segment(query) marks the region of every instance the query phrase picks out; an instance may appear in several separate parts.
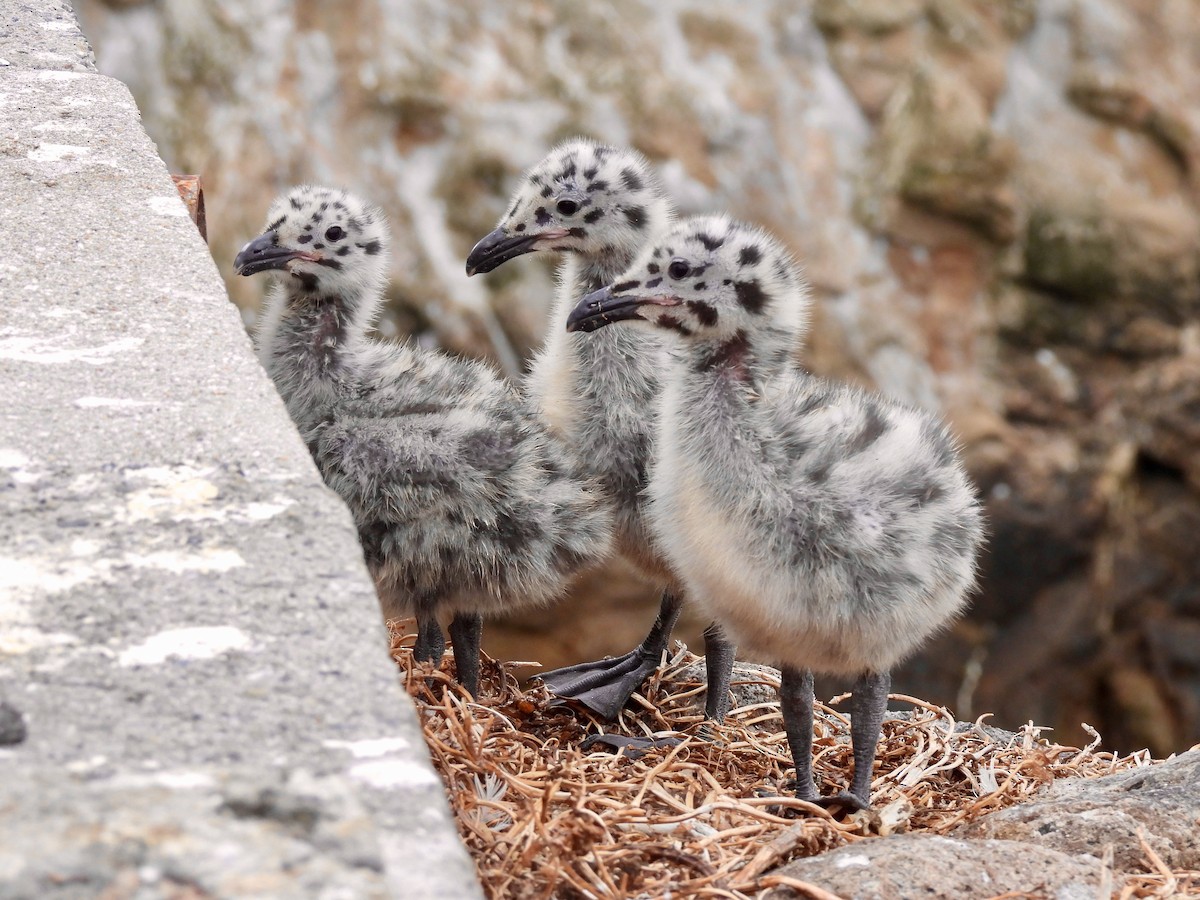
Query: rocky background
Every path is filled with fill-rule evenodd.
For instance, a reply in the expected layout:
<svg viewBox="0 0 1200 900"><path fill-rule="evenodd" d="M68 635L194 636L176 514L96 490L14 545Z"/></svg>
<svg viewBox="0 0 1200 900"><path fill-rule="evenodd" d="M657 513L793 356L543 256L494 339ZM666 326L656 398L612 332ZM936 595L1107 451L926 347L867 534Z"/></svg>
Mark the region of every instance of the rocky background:
<svg viewBox="0 0 1200 900"><path fill-rule="evenodd" d="M974 612L897 676L895 688L952 706L961 720L992 711L1001 725L1052 724L1059 742L1086 741L1078 722L1098 726L1112 748L1165 754L1200 741L1200 119L1200 20L1194 0L616 0L612 3L376 0L348 4L293 0L76 0L102 70L129 84L169 166L205 179L210 246L249 325L264 282L232 278L230 263L279 190L302 179L344 184L383 204L395 224L391 314L380 330L492 359L510 373L539 341L554 276L541 260L522 259L486 279L466 279L462 262L472 243L495 225L518 174L561 138L581 134L637 147L656 160L683 213L724 209L777 230L806 262L819 306L805 363L821 374L854 380L942 412L954 423L988 508L991 538ZM608 571L589 579L571 604L488 632L493 653L552 665L628 648L647 628L657 599L623 572Z"/></svg>

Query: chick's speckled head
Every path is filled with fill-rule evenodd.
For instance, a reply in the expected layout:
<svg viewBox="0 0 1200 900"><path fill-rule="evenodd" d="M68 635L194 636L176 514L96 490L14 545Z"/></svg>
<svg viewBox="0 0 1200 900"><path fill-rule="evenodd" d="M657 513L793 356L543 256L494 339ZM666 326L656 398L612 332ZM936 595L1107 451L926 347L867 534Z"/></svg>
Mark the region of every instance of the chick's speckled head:
<svg viewBox="0 0 1200 900"><path fill-rule="evenodd" d="M568 319L568 330L588 332L618 321L637 322L675 333L687 340L704 342L723 341L739 335L795 345L802 337L807 324L809 304L808 288L800 269L782 243L760 229L722 216L689 218L671 230L612 285L585 296Z"/></svg>
<svg viewBox="0 0 1200 900"><path fill-rule="evenodd" d="M636 151L605 146L585 139L573 139L558 147L525 174L497 228L477 243L466 261L469 275L491 271L514 257L532 252L548 250L598 256L640 247L648 237L660 230L672 213L650 164Z"/></svg>
<svg viewBox="0 0 1200 900"><path fill-rule="evenodd" d="M326 297L355 296L380 286L385 278L389 234L386 220L380 210L348 191L305 185L293 188L276 199L269 210L264 233L246 244L238 254L234 263L236 273L248 276L264 271L279 271L286 286L295 293Z"/></svg>

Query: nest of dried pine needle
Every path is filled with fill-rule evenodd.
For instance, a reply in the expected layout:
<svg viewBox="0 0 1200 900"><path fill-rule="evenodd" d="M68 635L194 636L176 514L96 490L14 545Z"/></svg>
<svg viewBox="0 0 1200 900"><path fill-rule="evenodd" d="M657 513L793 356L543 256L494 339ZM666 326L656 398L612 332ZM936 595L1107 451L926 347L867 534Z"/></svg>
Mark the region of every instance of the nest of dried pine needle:
<svg viewBox="0 0 1200 900"><path fill-rule="evenodd" d="M770 873L784 863L874 835L913 831L941 834L995 810L1018 804L1057 778L1098 776L1150 762L1144 753L1121 758L1097 750L1099 739L1082 749L1047 742L1031 724L1015 736L978 723L963 729L946 710L900 694L891 699L915 708L885 720L877 752L872 811L845 815L796 799L790 790L791 760L774 692L779 675L766 667L739 666L734 676L735 697L749 698L719 726L704 722L702 664L683 647L645 685L616 723L603 723L582 707L557 703L538 685L523 690L511 670L534 663L501 664L484 656L480 703L472 702L454 681L449 654L440 669L412 660L410 622L391 622L393 652L422 716L425 736L485 890L491 898L652 897L656 896L750 898L771 887L788 886L810 897L832 898L827 891ZM853 767L847 719L831 705L817 704L814 731L814 772L822 794L844 788ZM606 733L630 736L679 735L681 743L639 755L599 745L583 748L589 736ZM1158 890L1171 880L1148 856L1146 876L1129 897L1170 896Z"/></svg>

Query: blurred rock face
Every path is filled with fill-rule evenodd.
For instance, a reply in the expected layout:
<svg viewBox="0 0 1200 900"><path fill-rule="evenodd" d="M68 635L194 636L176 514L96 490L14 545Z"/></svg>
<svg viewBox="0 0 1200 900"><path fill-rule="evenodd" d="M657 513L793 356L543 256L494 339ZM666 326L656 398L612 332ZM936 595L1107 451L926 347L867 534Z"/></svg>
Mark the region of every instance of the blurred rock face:
<svg viewBox="0 0 1200 900"><path fill-rule="evenodd" d="M772 228L804 259L819 303L805 363L818 373L857 381L948 415L959 433L988 507L991 537L975 611L898 676L897 687L954 706L961 719L995 710L1001 724L1050 723L1064 742L1087 720L1120 749L1174 750L1200 740L1200 105L1200 19L1191 0L765 0L759 3L623 0L610 3L384 0L339 4L304 0L77 0L103 71L129 83L169 165L205 177L211 249L249 319L262 283L231 277L230 262L281 187L306 180L343 184L379 201L396 225L391 318L386 327L514 369L540 338L553 276L542 260L521 259L487 279L466 279L462 261L473 242L493 227L520 172L560 139L579 134L638 147L656 161L683 214L724 209ZM488 634L500 655L554 664L629 648L649 624L654 596L617 569L591 577L571 604Z"/></svg>

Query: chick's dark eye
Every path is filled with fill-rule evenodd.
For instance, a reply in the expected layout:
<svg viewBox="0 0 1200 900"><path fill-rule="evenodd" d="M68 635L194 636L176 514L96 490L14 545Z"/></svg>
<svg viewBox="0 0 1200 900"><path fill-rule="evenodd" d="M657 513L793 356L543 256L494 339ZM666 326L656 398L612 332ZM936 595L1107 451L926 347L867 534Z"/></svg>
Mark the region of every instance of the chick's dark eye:
<svg viewBox="0 0 1200 900"><path fill-rule="evenodd" d="M334 242L341 240L345 236L346 232L339 226L335 225L327 229L325 233L325 238L327 241Z"/></svg>
<svg viewBox="0 0 1200 900"><path fill-rule="evenodd" d="M577 202L571 199L561 199L556 203L556 208L559 213L565 216L570 216L574 214L578 211L579 205Z"/></svg>
<svg viewBox="0 0 1200 900"><path fill-rule="evenodd" d="M690 271L690 267L688 263L681 259L675 259L668 265L668 274L672 279L679 280L687 277Z"/></svg>

